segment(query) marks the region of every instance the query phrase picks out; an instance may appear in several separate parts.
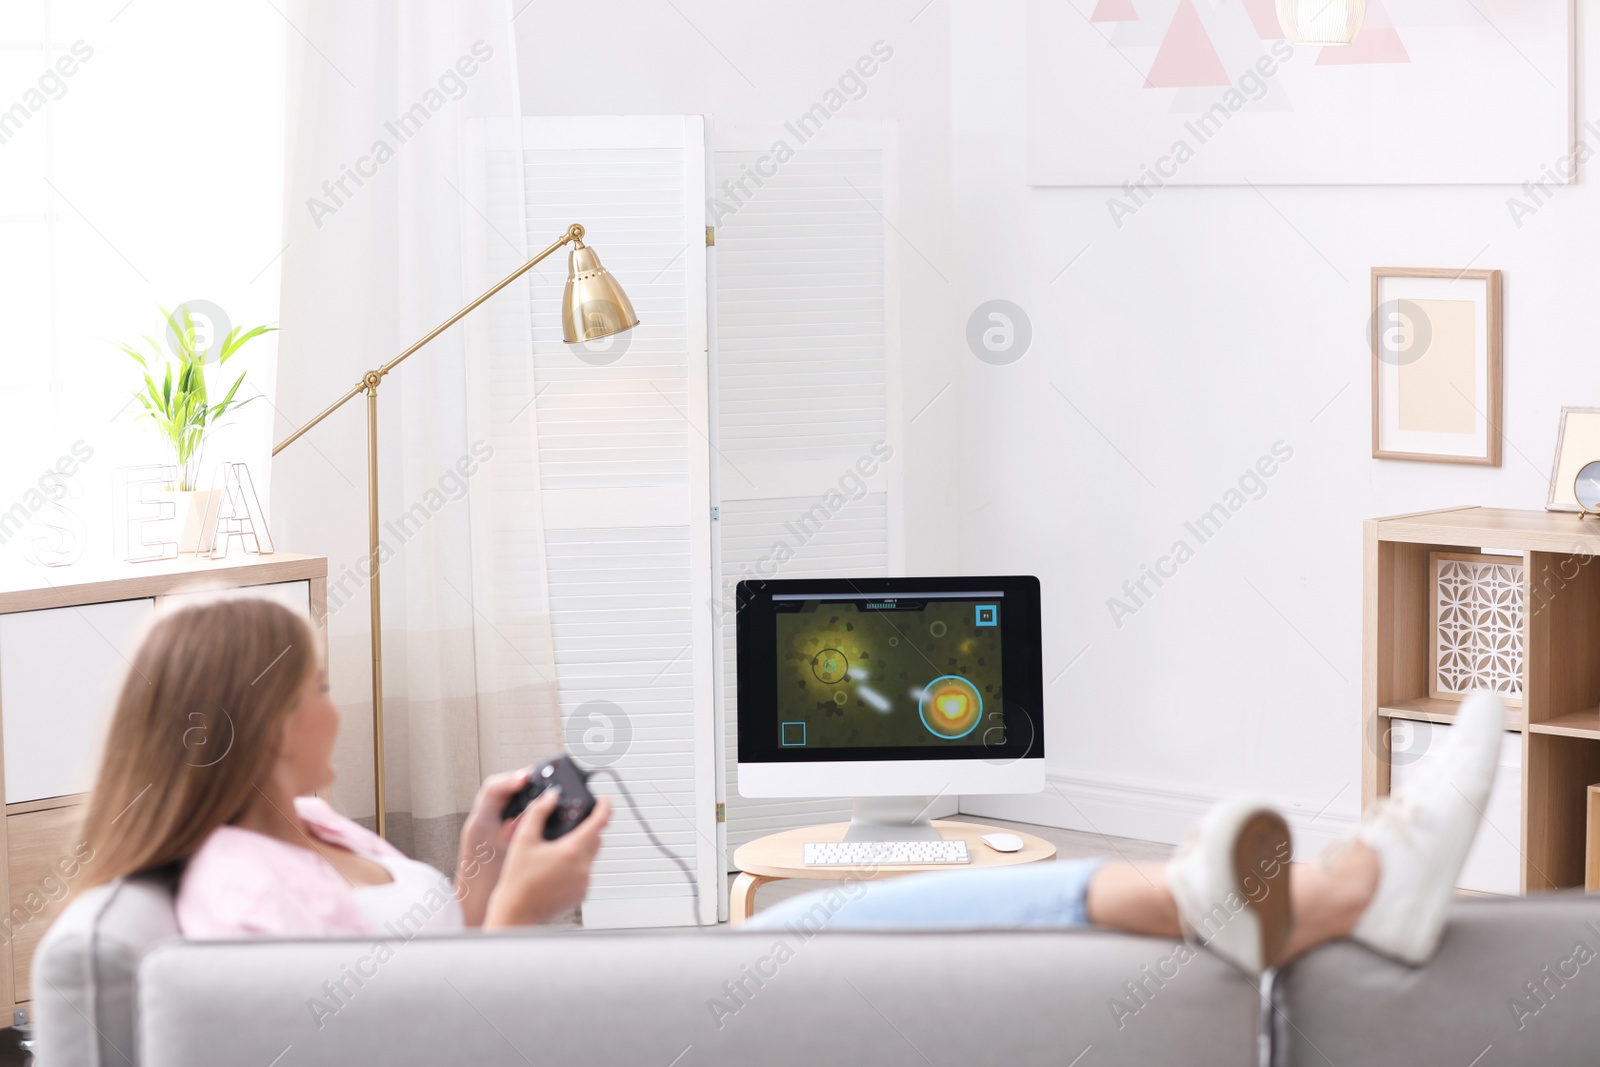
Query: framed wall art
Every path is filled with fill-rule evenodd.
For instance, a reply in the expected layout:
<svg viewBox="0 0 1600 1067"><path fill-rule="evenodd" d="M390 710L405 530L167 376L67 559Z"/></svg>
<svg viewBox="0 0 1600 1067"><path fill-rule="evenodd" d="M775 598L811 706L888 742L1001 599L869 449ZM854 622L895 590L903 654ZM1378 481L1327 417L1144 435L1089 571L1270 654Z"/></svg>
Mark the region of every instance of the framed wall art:
<svg viewBox="0 0 1600 1067"><path fill-rule="evenodd" d="M1561 167L1575 150L1575 6L1568 0L1367 0L1363 28L1350 45L1290 46L1271 0L1031 0L1026 5L1027 182L1037 186L1106 186L1112 222L1162 185L1413 184L1511 184L1519 187L1532 176L1568 183L1576 180L1575 167Z"/></svg>
<svg viewBox="0 0 1600 1067"><path fill-rule="evenodd" d="M1478 270L1373 268L1372 274L1370 336L1372 366L1373 458L1499 466L1501 461L1502 389L1502 275L1498 270Z"/></svg>
<svg viewBox="0 0 1600 1067"><path fill-rule="evenodd" d="M1582 513L1582 508L1575 494L1575 484L1578 472L1587 464L1600 458L1600 407L1564 407L1562 410L1546 510Z"/></svg>

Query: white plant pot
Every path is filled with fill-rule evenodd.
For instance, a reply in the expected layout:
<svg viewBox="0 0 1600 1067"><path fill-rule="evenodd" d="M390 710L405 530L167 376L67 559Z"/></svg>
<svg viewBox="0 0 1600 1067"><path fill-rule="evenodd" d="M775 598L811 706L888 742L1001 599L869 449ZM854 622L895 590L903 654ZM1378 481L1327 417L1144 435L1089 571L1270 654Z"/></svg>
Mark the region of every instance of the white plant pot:
<svg viewBox="0 0 1600 1067"><path fill-rule="evenodd" d="M169 501L175 506L172 518L149 524L151 536L158 540L177 543L179 553L192 555L202 550L209 549L216 527L219 490L195 491L174 491L162 491L154 495L158 500Z"/></svg>

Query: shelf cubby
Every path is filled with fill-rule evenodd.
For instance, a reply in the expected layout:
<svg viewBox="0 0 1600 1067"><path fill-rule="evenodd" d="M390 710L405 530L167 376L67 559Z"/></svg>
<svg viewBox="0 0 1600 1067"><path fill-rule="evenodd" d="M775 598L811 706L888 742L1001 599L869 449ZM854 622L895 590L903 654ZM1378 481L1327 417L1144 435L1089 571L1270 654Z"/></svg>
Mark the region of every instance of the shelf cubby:
<svg viewBox="0 0 1600 1067"><path fill-rule="evenodd" d="M1600 560L1569 552L1529 551L1526 569L1525 650L1527 707L1530 724L1559 723L1570 729L1590 725L1595 736L1600 736L1600 636Z"/></svg>
<svg viewBox="0 0 1600 1067"><path fill-rule="evenodd" d="M1525 889L1530 892L1584 885L1589 786L1600 783L1600 739L1533 733L1526 738L1524 789L1524 831Z"/></svg>

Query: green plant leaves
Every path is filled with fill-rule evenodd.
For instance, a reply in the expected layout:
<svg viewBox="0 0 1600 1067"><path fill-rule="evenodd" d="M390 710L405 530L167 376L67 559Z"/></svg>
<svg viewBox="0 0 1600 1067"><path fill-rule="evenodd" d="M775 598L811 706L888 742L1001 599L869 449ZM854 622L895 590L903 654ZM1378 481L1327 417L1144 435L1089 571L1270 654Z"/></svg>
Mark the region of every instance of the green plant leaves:
<svg viewBox="0 0 1600 1067"><path fill-rule="evenodd" d="M179 491L194 491L199 474L199 463L205 439L226 414L260 398L260 394L240 401L235 398L248 372L240 372L219 403L209 403L205 363L207 349L198 348L193 318L186 306L180 307L181 314L159 307L176 351L170 354L149 334L142 337L149 349L148 355L128 343L119 344L119 348L142 367L144 388L133 395L142 408L137 417L152 419L172 460L179 469ZM222 343L217 361L219 367L252 340L277 329L263 324L248 330L234 326ZM159 388L150 371L161 366L161 383Z"/></svg>
<svg viewBox="0 0 1600 1067"><path fill-rule="evenodd" d="M221 350L218 362L223 364L240 348L249 341L258 336L275 331L276 327L262 325L249 330L241 335L242 327L234 327L224 341Z"/></svg>

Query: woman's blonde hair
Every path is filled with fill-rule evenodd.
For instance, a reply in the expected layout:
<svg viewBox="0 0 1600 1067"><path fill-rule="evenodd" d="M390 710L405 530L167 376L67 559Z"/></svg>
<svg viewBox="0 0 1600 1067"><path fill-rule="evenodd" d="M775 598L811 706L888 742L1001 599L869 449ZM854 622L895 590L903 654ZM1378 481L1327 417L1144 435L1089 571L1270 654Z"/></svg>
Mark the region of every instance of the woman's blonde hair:
<svg viewBox="0 0 1600 1067"><path fill-rule="evenodd" d="M110 722L100 766L84 819L83 837L90 850L78 890L131 874L167 867L192 855L213 830L242 816L275 762L284 721L295 706L301 685L321 665L317 636L306 618L280 604L260 598L238 597L181 608L157 619L134 654Z"/></svg>

